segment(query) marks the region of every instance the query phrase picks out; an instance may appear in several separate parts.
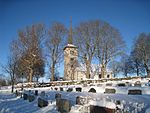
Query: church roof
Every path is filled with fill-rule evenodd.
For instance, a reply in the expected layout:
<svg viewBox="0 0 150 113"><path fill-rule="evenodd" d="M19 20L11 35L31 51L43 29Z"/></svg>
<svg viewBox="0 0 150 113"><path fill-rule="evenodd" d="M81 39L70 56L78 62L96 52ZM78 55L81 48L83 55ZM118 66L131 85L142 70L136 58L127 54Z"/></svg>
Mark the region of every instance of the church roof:
<svg viewBox="0 0 150 113"><path fill-rule="evenodd" d="M64 47L64 51L66 48L76 48L78 47L72 44L68 44Z"/></svg>

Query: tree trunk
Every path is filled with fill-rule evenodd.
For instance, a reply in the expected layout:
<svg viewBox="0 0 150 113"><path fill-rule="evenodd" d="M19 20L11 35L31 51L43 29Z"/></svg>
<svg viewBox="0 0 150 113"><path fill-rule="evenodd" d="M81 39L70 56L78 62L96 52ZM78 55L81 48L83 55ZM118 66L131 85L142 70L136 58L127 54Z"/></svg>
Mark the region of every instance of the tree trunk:
<svg viewBox="0 0 150 113"><path fill-rule="evenodd" d="M11 86L12 86L11 91L13 94L14 90L14 81L15 83L14 78L14 74L12 74L11 77Z"/></svg>
<svg viewBox="0 0 150 113"><path fill-rule="evenodd" d="M33 69L30 69L29 77L29 81L31 84L32 81Z"/></svg>
<svg viewBox="0 0 150 113"><path fill-rule="evenodd" d="M52 76L51 74L51 81L54 81L55 67L53 63L52 65L51 72Z"/></svg>
<svg viewBox="0 0 150 113"><path fill-rule="evenodd" d="M14 90L14 81L13 79L11 85L12 83L12 87L11 91L13 94Z"/></svg>
<svg viewBox="0 0 150 113"><path fill-rule="evenodd" d="M86 78L89 79L90 79L90 63L87 59L86 64L86 71L87 69L86 74Z"/></svg>
<svg viewBox="0 0 150 113"><path fill-rule="evenodd" d="M105 78L106 72L106 66L103 64L102 63L101 72L102 77L100 78Z"/></svg>
<svg viewBox="0 0 150 113"><path fill-rule="evenodd" d="M138 67L136 71L137 75L138 77L139 75L139 69Z"/></svg>

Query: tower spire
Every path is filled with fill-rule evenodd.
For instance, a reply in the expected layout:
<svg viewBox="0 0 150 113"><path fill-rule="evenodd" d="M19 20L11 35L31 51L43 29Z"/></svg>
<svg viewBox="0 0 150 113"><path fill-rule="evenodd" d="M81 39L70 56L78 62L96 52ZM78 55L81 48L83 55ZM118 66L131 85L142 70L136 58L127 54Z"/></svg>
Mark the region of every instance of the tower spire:
<svg viewBox="0 0 150 113"><path fill-rule="evenodd" d="M68 39L68 44L73 44L72 31L72 17L70 17L70 26Z"/></svg>

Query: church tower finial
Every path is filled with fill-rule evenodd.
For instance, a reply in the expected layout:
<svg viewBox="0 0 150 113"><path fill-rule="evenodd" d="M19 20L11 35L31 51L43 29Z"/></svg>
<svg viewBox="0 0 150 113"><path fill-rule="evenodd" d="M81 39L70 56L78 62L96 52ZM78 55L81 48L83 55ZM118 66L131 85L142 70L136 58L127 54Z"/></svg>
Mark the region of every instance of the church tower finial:
<svg viewBox="0 0 150 113"><path fill-rule="evenodd" d="M68 39L68 44L73 44L72 31L72 17L70 17L70 26Z"/></svg>

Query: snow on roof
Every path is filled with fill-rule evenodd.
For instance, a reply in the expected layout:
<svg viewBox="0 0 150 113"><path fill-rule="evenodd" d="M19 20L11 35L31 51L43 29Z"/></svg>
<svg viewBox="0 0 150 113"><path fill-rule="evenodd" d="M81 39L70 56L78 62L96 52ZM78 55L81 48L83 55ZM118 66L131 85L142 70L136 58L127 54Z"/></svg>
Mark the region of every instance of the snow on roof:
<svg viewBox="0 0 150 113"><path fill-rule="evenodd" d="M72 48L76 48L78 47L72 44L68 44L64 47L64 51L67 47Z"/></svg>
<svg viewBox="0 0 150 113"><path fill-rule="evenodd" d="M67 46L74 47L78 47L72 44L67 44Z"/></svg>

